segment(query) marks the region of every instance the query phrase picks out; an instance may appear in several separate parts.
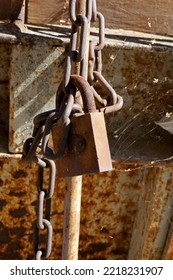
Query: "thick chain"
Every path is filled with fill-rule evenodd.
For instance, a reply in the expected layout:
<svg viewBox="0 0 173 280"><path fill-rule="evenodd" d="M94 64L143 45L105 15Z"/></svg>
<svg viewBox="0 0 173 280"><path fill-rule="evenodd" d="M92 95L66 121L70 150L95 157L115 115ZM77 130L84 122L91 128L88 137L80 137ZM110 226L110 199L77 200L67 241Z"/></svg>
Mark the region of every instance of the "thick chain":
<svg viewBox="0 0 173 280"><path fill-rule="evenodd" d="M86 8L86 15L82 15L78 14L76 16L76 0L70 0L69 3L69 16L72 23L71 36L69 51L67 56L66 63L64 79L64 87L65 91L67 91L67 87L69 83L71 74L73 74L71 70L72 70L72 63L73 61L80 62L80 76L86 77L87 66L87 62L85 54L86 52L86 48L88 43L86 40L87 35L89 32L88 27L89 29L89 23L92 19L93 15L93 2L97 3L96 2L95 0L87 0L86 3L87 7ZM79 38L79 46L77 49L77 38Z"/></svg>
<svg viewBox="0 0 173 280"><path fill-rule="evenodd" d="M117 111L121 109L123 105L123 101L122 97L118 95L112 87L106 80L102 74L102 56L101 52L104 47L105 41L105 33L104 28L105 30L105 24L103 15L99 12L97 10L96 4L96 0L93 0L93 21L96 21L98 18L99 24L99 42L97 43L93 42L95 41L90 41L89 54L88 80L92 86L94 96L100 105L99 107L99 111L103 111L106 115L107 114ZM98 94L94 87L99 87L100 91L101 94L99 96ZM104 97L108 96L108 101L107 99L103 99L101 98L102 94ZM101 106L104 105L104 107Z"/></svg>
<svg viewBox="0 0 173 280"><path fill-rule="evenodd" d="M64 139L64 135L67 137L68 132L66 128L61 143L58 153L54 154L50 147L48 147L48 140L52 124L55 122L58 122L63 118L65 128L68 127L69 116L71 113L73 102L69 96L70 101L67 102L63 114L57 109L42 113L38 115L34 118L34 122L33 137L28 138L25 142L23 148L23 161L27 162L31 161L37 163L38 167L38 194L37 217L37 222L35 227L34 240L34 247L35 255L37 260L46 259L50 256L52 244L52 225L50 221L51 207L51 201L54 191L56 170L55 163L52 159L47 158L58 158L63 155L66 143L66 139ZM46 189L43 187L44 183L44 170L49 168L49 179L48 188Z"/></svg>
<svg viewBox="0 0 173 280"><path fill-rule="evenodd" d="M69 84L71 74L73 74L71 71L72 67L72 63L73 61L80 62L80 75L85 77L86 65L85 53L86 49L86 40L88 29L88 20L86 16L82 15L77 15L75 14L76 0L72 0L70 1L69 2L69 15L72 22L71 35L70 45L69 48L69 52L66 59L66 63L64 79L64 88L65 92L68 92L67 87ZM79 46L77 49L77 39L79 38L80 44L79 42Z"/></svg>
<svg viewBox="0 0 173 280"><path fill-rule="evenodd" d="M53 195L54 191L55 181L56 169L54 161L46 159L47 160L44 159L45 166L44 167L39 165L38 168L38 196L37 217L37 224L35 228L35 233L34 238L35 236L34 248L37 260L43 259L47 259L50 256L52 244L52 225L50 221L51 203L51 199ZM49 185L47 189L43 189L44 179L44 170L45 168L49 168ZM45 242L45 247L41 248L40 247L40 239L41 233L40 235L41 230L42 232L46 231ZM45 214L44 211L44 202L45 204Z"/></svg>
<svg viewBox="0 0 173 280"><path fill-rule="evenodd" d="M23 146L23 154L22 158L24 162L35 162L38 166L38 195L37 218L37 225L35 226L34 243L34 249L36 256L37 260L43 259L47 259L51 253L52 241L52 226L50 220L51 204L51 200L54 190L56 169L54 160L59 158L63 156L66 145L67 139L69 133L70 125L70 116L72 112L79 113L83 113L82 109L80 105L74 103L74 99L75 93L74 86L71 86L71 89L68 95L63 95L63 98L59 92L62 88L62 83L58 90L56 102L56 109L41 113L35 117L33 122L34 126L32 137L28 138L25 142ZM63 133L58 152L54 153L49 145L49 141L51 129L54 122L57 125L63 126ZM49 184L47 189L43 189L44 179L44 169L49 168ZM44 237L44 241L42 242L43 237L41 233L46 231ZM69 80L75 84L73 80L73 75ZM43 249L41 246L44 242Z"/></svg>
<svg viewBox="0 0 173 280"><path fill-rule="evenodd" d="M105 43L105 23L104 16L99 12L97 10L96 0L87 0L86 15L76 14L76 0L71 0L69 3L69 16L72 22L71 39L69 50L66 61L66 65L64 79L64 89L67 93L69 91L68 87L70 79L72 72L72 62L75 61L80 62L80 75L84 77L86 76L87 63L85 54L86 50L86 35L89 32L88 27L92 25L88 23L99 21L98 22L99 26L99 41L97 42L91 40L89 43L89 50L88 73L88 79L94 96L97 104L97 109L107 114L117 111L121 109L123 105L123 101L122 97L118 95L112 87L106 80L102 74L102 54L101 52L104 47ZM79 36L79 45L77 49L77 39ZM99 94L96 89L96 88L99 88Z"/></svg>
<svg viewBox="0 0 173 280"><path fill-rule="evenodd" d="M66 58L66 63L64 77L57 91L56 96L55 109L40 114L34 117L34 127L32 136L25 141L23 148L23 160L26 162L35 162L38 166L38 196L37 219L37 224L35 228L35 240L34 244L36 259L44 259L48 258L51 252L52 240L52 226L50 221L51 203L51 199L54 191L55 179L55 174L56 170L54 160L61 158L64 154L70 129L71 115L75 113L83 113L88 112L87 103L95 110L104 112L106 114L120 110L123 104L123 100L114 90L102 75L102 56L101 52L104 46L104 18L102 14L97 11L96 0L86 0L86 15L76 14L76 0L69 0L69 14L72 24L69 51ZM55 153L49 143L51 131L54 124L58 127L64 128L61 130L60 140L58 149ZM91 22L99 22L99 38L98 42L93 41L87 42L87 34L90 34L90 29ZM82 84L82 91L87 93L82 97L83 105L75 103L75 98L77 94L77 90L79 90ZM43 189L44 181L44 170L49 167L49 184L47 189ZM80 70L80 75L74 75L72 64L74 62L78 62ZM86 49L89 42L89 60L87 61ZM88 72L88 78L89 84L86 80L86 72ZM99 93L95 89L99 87ZM42 241L42 234L44 237L44 241ZM93 99L89 98L94 95Z"/></svg>

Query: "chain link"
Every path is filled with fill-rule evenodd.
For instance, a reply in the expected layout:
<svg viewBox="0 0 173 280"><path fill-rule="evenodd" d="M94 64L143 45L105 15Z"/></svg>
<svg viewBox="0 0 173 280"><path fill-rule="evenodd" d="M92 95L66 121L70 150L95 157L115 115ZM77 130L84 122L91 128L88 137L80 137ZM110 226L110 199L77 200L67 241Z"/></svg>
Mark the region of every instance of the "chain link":
<svg viewBox="0 0 173 280"><path fill-rule="evenodd" d="M45 164L45 167L38 165L38 180L37 184L38 188L38 195L37 216L37 223L35 227L35 233L34 248L36 256L36 259L47 259L49 256L51 252L52 242L52 225L50 221L51 205L51 199L53 195L54 191L55 181L56 169L54 161L46 159L42 160ZM47 189L43 189L44 181L44 170L45 168L49 168L49 184ZM40 248L40 232L42 232L46 230L45 242L45 246L44 248ZM45 205L45 212L44 209L44 203Z"/></svg>
<svg viewBox="0 0 173 280"><path fill-rule="evenodd" d="M86 40L88 29L88 20L86 16L82 15L78 15L74 18L81 19L79 20L78 20L74 23L72 23L71 35L70 46L69 52L66 59L66 63L64 79L64 88L65 92L68 92L67 87L69 83L71 74L72 63L73 61L80 62L80 75L83 76L85 75L86 62L85 60L86 44ZM77 50L77 40L79 37L80 39L79 47ZM81 27L80 34L80 38L79 36L79 27ZM76 23L80 22L79 23L79 24Z"/></svg>

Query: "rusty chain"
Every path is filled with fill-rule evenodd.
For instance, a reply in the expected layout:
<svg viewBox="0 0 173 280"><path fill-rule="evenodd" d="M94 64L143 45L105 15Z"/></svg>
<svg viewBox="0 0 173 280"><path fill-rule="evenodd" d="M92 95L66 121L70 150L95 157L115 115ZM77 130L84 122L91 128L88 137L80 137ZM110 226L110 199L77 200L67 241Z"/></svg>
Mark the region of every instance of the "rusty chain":
<svg viewBox="0 0 173 280"><path fill-rule="evenodd" d="M37 218L37 223L35 227L34 240L34 247L35 255L37 260L46 259L50 256L52 244L52 225L50 221L51 203L51 199L54 191L56 170L55 164L54 160L59 158L63 156L65 148L70 126L70 116L72 111L80 113L82 112L81 106L74 103L74 96L75 94L74 87L72 87L69 94L62 99L58 96L56 102L56 109L41 113L36 116L33 121L34 125L32 137L29 137L25 142L23 146L23 154L22 158L24 162L28 162L32 161L38 165L38 195ZM52 125L56 123L58 125L63 125L64 128L62 138L58 152L55 154L51 148L48 144ZM43 189L44 177L44 169L49 168L49 184L48 189ZM46 231L46 233L44 236L44 244L42 249L40 240L42 236L41 232L43 232ZM62 86L60 85L58 92L60 91ZM61 104L62 105L58 106L61 100ZM71 79L73 78L71 75Z"/></svg>
<svg viewBox="0 0 173 280"><path fill-rule="evenodd" d="M37 260L43 259L47 259L51 253L52 239L52 226L50 220L50 215L51 199L54 191L55 181L56 169L54 161L44 158L40 158L36 151L38 148L44 131L43 126L40 126L35 136L27 139L24 144L23 151L23 160L27 162L28 161L32 161L38 164L38 177L37 181L38 191L37 219L37 225L35 226L34 243L34 247L35 255ZM47 189L43 189L44 179L44 169L50 168L49 175L49 185ZM45 243L46 243L45 247L40 248L40 235L41 237L40 231L44 232L45 230L47 231L45 239L46 239ZM46 205L45 212L45 218L43 218L44 214L44 201ZM34 126L34 134L36 130Z"/></svg>
<svg viewBox="0 0 173 280"><path fill-rule="evenodd" d="M96 0L86 0L86 15L76 14L76 0L69 0L69 16L72 24L71 29L71 33L69 49L66 59L64 78L60 84L56 94L55 109L41 113L34 117L33 123L34 125L32 136L27 139L23 146L23 161L28 162L32 161L38 165L38 195L37 218L37 223L35 228L34 241L34 248L37 259L47 259L51 253L52 239L52 226L50 221L51 207L51 201L54 190L56 170L54 160L60 159L64 154L67 143L72 114L78 113L82 114L87 111L86 104L90 102L90 98L86 93L87 103L84 97L82 105L76 103L75 98L80 90L81 83L87 92L92 92L96 105L96 110L101 111L107 114L120 110L123 104L122 96L120 97L102 75L102 50L104 46L104 17L97 9ZM63 131L60 136L61 140L57 151L55 153L49 143L51 131L54 124L58 127L63 127ZM98 42L92 41L86 42L87 34L90 34L90 23L99 21L99 38ZM47 190L43 188L44 180L44 170L49 167L49 182ZM74 75L72 64L74 62L79 62L80 71L80 75ZM89 58L87 62L86 49L89 42ZM46 231L44 235L44 241L42 242L42 233ZM85 79L88 72L88 81ZM97 89L99 87L99 94ZM43 244L43 248L40 246Z"/></svg>
<svg viewBox="0 0 173 280"><path fill-rule="evenodd" d="M95 42L91 40L89 46L89 51L88 74L88 79L93 91L93 93L98 104L99 111L103 111L106 114L112 113L121 109L123 105L123 100L121 96L117 94L110 84L106 80L102 74L102 54L101 52L104 47L105 43L105 23L103 15L99 12L97 10L96 4L96 0L91 0L92 2L92 21L94 22L99 21L99 42ZM99 90L100 94L95 90L95 87L99 87ZM103 94L104 98L101 97Z"/></svg>
<svg viewBox="0 0 173 280"><path fill-rule="evenodd" d="M96 0L87 0L86 15L76 15L75 11L76 9L76 0L71 0L69 3L69 16L72 22L71 39L69 50L66 61L65 73L64 78L64 91L69 92L67 88L69 84L71 72L73 60L74 61L80 62L80 75L84 77L86 76L87 63L85 54L86 48L86 35L88 32L88 23L94 22L98 21L99 27L99 40L100 41L96 42L92 40L89 43L89 49L88 72L88 80L90 84L94 96L97 103L97 109L107 114L117 111L121 109L123 105L123 101L122 97L118 95L112 87L106 80L102 74L102 54L101 52L104 47L105 43L105 23L104 16L99 12L97 10ZM80 37L80 43L77 49L77 38ZM99 94L97 89L95 88L99 88Z"/></svg>
<svg viewBox="0 0 173 280"><path fill-rule="evenodd" d="M47 259L49 256L51 252L52 242L52 225L50 221L51 203L51 199L53 195L54 191L55 181L56 169L54 161L46 159L42 160L45 164L45 166L44 167L39 165L38 166L38 195L37 216L37 224L35 228L35 232L34 237L35 237L34 244L34 248L37 260L43 259ZM49 173L49 185L47 189L43 189L44 179L44 170L45 168L49 168L50 169ZM44 247L40 247L40 231L44 232L46 230L46 239ZM45 208L45 214L44 212L44 203L46 204Z"/></svg>

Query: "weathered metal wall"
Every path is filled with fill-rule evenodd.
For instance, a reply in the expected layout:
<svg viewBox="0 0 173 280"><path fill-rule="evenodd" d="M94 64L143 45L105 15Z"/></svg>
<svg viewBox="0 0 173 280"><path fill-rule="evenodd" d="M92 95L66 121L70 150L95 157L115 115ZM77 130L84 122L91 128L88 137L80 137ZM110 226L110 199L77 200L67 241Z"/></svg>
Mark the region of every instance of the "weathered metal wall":
<svg viewBox="0 0 173 280"><path fill-rule="evenodd" d="M138 210L135 220L133 233L130 246L128 257L130 259L158 259L162 256L167 236L164 234L172 227L172 223L173 195L173 172L172 167L167 167L167 168L159 166L152 169L147 169L144 171L144 175L142 183L143 187L142 187L139 201Z"/></svg>
<svg viewBox="0 0 173 280"><path fill-rule="evenodd" d="M9 148L11 152L21 152L21 146L27 134L31 131L32 125L32 118L39 112L54 108L55 95L58 85L62 78L63 68L65 59L63 54L64 50L62 41L54 40L42 40L40 41L33 36L29 38L26 38L18 43L13 45L11 54L10 77L10 133Z"/></svg>
<svg viewBox="0 0 173 280"><path fill-rule="evenodd" d="M143 37L136 39L122 34L118 38L115 34L107 33L107 45L103 52L103 73L119 94L124 96L124 107L119 113L107 118L107 126L114 168L113 172L83 176L81 220L79 259L85 259L150 259L173 258L171 241L172 235L171 227L172 223L173 196L172 191L172 167L165 164L172 155L172 136L156 126L155 122L166 114L170 114L172 107L172 65L173 59L172 48L172 42L160 37L150 38ZM30 135L31 131L32 117L39 112L54 106L54 96L64 68L64 42L68 41L69 30L64 28L63 33L50 33L48 29L36 29L31 36L18 34L9 36L7 31L1 30L0 58L0 94L1 98L0 123L1 128L0 139L0 220L0 259L33 259L33 224L35 220L35 210L37 195L36 185L37 175L37 167L33 164L24 164L19 153L24 139ZM57 178L52 210L52 220L54 232L52 259L61 259L61 254L63 209L64 197L64 181ZM10 154L7 147L9 141L10 150L18 154ZM10 129L8 129L8 122L10 114ZM166 238L169 232L169 240Z"/></svg>
<svg viewBox="0 0 173 280"><path fill-rule="evenodd" d="M80 238L79 255L79 259L126 259L132 232L132 226L137 209L137 204L140 188L139 182L141 172L136 174L132 171L127 173L116 171L90 176L83 176L82 201ZM0 184L1 191L0 206L0 240L1 246L0 255L0 259L34 259L32 244L33 246L33 225L36 219L35 210L37 197L36 176L36 167L32 164L24 165L19 158L10 157L5 159L0 160L1 177ZM63 220L64 188L64 180L57 178L52 207L52 216L51 220L54 228L53 243L53 250L51 255L51 259L61 259L62 236Z"/></svg>
<svg viewBox="0 0 173 280"><path fill-rule="evenodd" d="M107 122L107 126L112 155L115 160L147 161L167 159L172 156L172 136L158 127L155 123L162 117L169 114L173 109L173 92L172 88L173 76L172 70L173 64L172 41L167 42L165 38L157 37L133 39L130 35L127 37L122 36L118 37L112 33L108 33L107 37L107 45L103 50L103 74L118 93L124 97L124 105L121 111L114 116L110 116ZM9 80L10 94L10 111L9 148L10 152L21 152L23 141L30 136L32 125L32 118L39 112L54 108L54 101L57 88L61 80L65 65L64 44L62 40L62 34L54 33L52 37L48 39L40 35L48 33L47 29L35 30L40 32L38 37L35 33L28 37L23 35L22 40L11 40L10 66L7 72L9 76ZM64 42L68 42L69 29L63 29L66 34Z"/></svg>
<svg viewBox="0 0 173 280"><path fill-rule="evenodd" d="M117 169L117 164L113 164L115 169L113 172L84 176L83 180L80 237L79 259L161 259L167 237L168 230L171 226L173 203L172 176L172 167L158 167L146 169L139 169L135 170L128 168L121 171ZM37 169L34 164L22 164L20 156L10 157L0 159L0 170L1 174L0 185L1 192L0 205L0 240L1 246L0 255L0 259L34 259L33 248L33 230L36 217L35 213L37 197L37 189L36 185L37 177L36 173ZM61 259L63 216L64 194L65 183L63 179L56 178L56 182L55 193L53 197L52 212L51 220L54 228L53 243L53 250L51 255L51 259ZM171 246L168 247L167 259L172 259Z"/></svg>

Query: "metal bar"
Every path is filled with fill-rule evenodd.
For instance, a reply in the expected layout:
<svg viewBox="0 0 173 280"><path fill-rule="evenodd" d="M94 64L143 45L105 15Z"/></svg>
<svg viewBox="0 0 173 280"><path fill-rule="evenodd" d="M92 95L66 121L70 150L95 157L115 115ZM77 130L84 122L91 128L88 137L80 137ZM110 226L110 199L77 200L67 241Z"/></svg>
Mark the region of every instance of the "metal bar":
<svg viewBox="0 0 173 280"><path fill-rule="evenodd" d="M70 177L66 178L65 198L64 209L64 217L63 236L62 255L62 259L71 260L77 260L78 258L79 237L80 225L80 212L81 204L82 182L82 176L78 176L74 177ZM78 0L77 2L77 6L76 10L77 13L84 14L86 9L86 0ZM76 62L72 64L72 70L74 74L80 74L80 62ZM86 58L88 54L88 50L86 50ZM87 78L87 71L85 71L85 74ZM87 70L87 62L85 66ZM80 102L79 99L76 101ZM79 38L76 39L79 40Z"/></svg>
<svg viewBox="0 0 173 280"><path fill-rule="evenodd" d="M82 176L78 176L74 177L70 177L66 178L65 198L64 209L64 220L63 237L62 258L62 259L71 260L77 260L78 258L79 237L80 223L80 213L81 203L82 181Z"/></svg>

